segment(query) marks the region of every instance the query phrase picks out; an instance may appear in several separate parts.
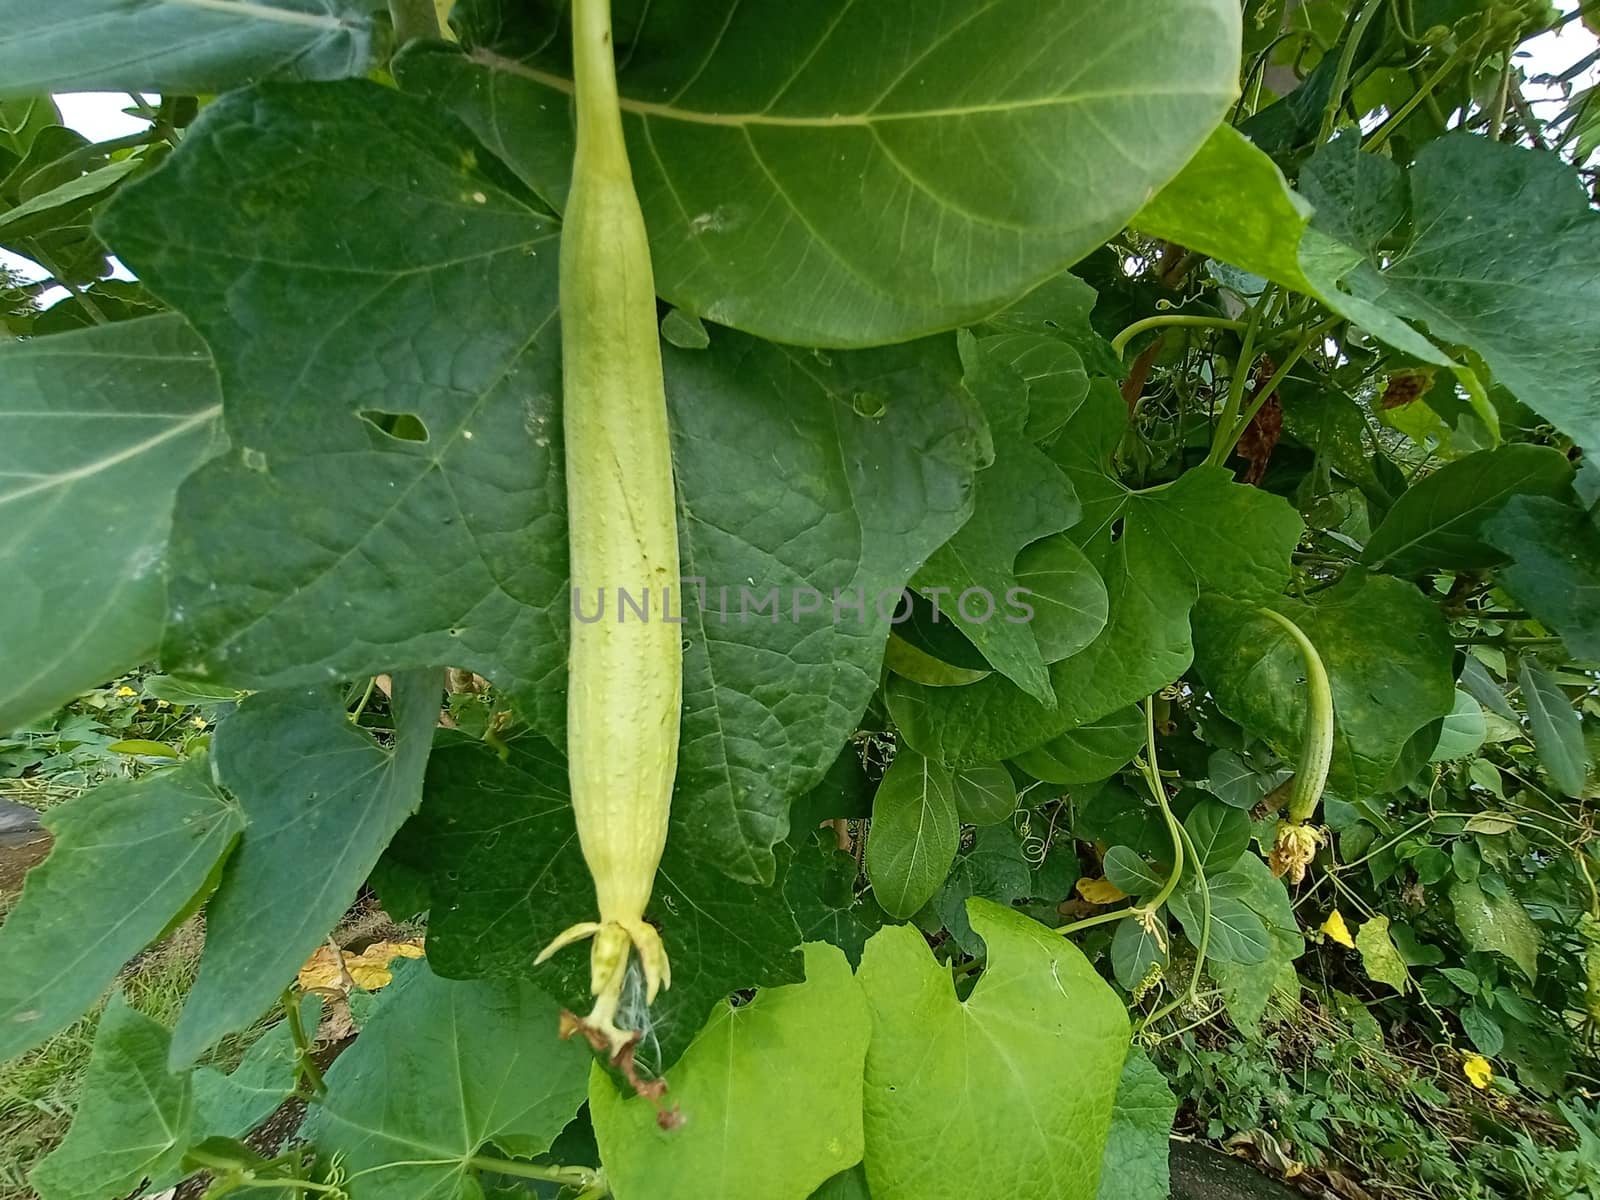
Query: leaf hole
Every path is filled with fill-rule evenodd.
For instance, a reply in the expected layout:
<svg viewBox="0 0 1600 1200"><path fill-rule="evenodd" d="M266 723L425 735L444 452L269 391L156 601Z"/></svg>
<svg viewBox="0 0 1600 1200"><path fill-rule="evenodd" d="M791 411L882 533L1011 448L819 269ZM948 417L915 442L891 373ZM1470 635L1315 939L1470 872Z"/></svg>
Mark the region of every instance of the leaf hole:
<svg viewBox="0 0 1600 1200"><path fill-rule="evenodd" d="M423 421L413 413L392 413L374 409L359 410L357 415L380 432L397 440L416 443L426 443L429 439L429 433Z"/></svg>
<svg viewBox="0 0 1600 1200"><path fill-rule="evenodd" d="M1110 529L1110 540L1114 544L1121 540L1125 531L1125 519L1122 517L1118 517L1113 520Z"/></svg>

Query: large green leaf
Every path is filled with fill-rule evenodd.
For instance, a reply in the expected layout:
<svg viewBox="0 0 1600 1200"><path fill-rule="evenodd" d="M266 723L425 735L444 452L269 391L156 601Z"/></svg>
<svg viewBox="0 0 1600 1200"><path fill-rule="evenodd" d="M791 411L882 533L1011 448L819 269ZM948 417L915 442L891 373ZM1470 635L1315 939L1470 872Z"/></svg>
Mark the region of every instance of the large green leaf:
<svg viewBox="0 0 1600 1200"><path fill-rule="evenodd" d="M858 963L866 940L887 920L870 891L860 895L857 890L859 867L853 855L837 848L832 830L816 831L807 845L802 836L782 889L803 938L810 942L822 941L841 948L853 966Z"/></svg>
<svg viewBox="0 0 1600 1200"><path fill-rule="evenodd" d="M1161 1071L1156 1067L1142 1047L1134 1046L1128 1053L1116 1095L1100 1179L1098 1200L1168 1200L1170 1188L1169 1165L1169 1138L1178 1106Z"/></svg>
<svg viewBox="0 0 1600 1200"><path fill-rule="evenodd" d="M1228 872L1209 880L1215 894L1233 895L1262 920L1271 941L1266 959L1257 963L1208 961L1207 972L1216 980L1231 1018L1248 1032L1256 1032L1272 992L1286 980L1294 980L1293 962L1304 953L1305 946L1290 898L1282 881L1274 877L1263 859L1248 853Z"/></svg>
<svg viewBox="0 0 1600 1200"><path fill-rule="evenodd" d="M0 346L0 570L10 582L0 593L0 730L8 730L113 675L147 660L159 641L163 594L160 572L175 492L183 477L220 447L220 406L215 373L204 345L177 316L162 316Z"/></svg>
<svg viewBox="0 0 1600 1200"><path fill-rule="evenodd" d="M859 345L904 339L983 317L1098 246L1183 165L1216 124L1237 89L1239 10L1231 0L1148 0L1135 9L1117 1L960 0L934 9L906 0L862 8L848 1L754 6L719 0L711 5L647 5L632 24L634 47L619 73L632 168L646 217L658 287L672 302L723 324L802 345ZM470 57L429 55L408 62L407 83L439 92L542 196L561 207L571 162L569 39L557 34L522 62L481 49Z"/></svg>
<svg viewBox="0 0 1600 1200"><path fill-rule="evenodd" d="M934 895L948 873L960 841L960 823L955 803L953 779L948 769L939 762L908 747L901 748L875 794L865 865L878 901L888 914L903 919L910 917Z"/></svg>
<svg viewBox="0 0 1600 1200"><path fill-rule="evenodd" d="M1499 573L1505 585L1533 614L1561 635L1571 653L1586 661L1600 662L1600 528L1589 514L1545 497L1515 497L1483 526L1485 539L1512 559Z"/></svg>
<svg viewBox="0 0 1600 1200"><path fill-rule="evenodd" d="M175 526L167 659L190 674L255 687L287 687L440 662L472 668L511 692L547 736L562 740L568 610L556 323L556 226L469 166L476 151L466 131L416 100L364 83L235 93L210 106L167 165L117 198L104 222L118 249L152 288L192 316L216 353L228 396L226 419L239 453L205 467L184 487ZM715 863L741 879L771 881L789 798L817 782L873 693L896 596L914 571L968 517L982 421L962 392L954 339L830 357L783 349L722 332L707 351L666 350L684 577L703 580L684 600L685 706L676 805L699 814ZM384 432L384 418L408 413L423 442ZM308 202L286 208L281 199L296 188Z"/></svg>
<svg viewBox="0 0 1600 1200"><path fill-rule="evenodd" d="M1329 786L1345 798L1356 799L1381 791L1409 738L1420 729L1453 711L1455 695L1450 634L1435 605L1402 581L1353 572L1308 603L1285 598L1271 605L1299 625L1316 647L1328 672L1334 700L1335 738ZM1282 627L1244 605L1208 598L1196 611L1197 666L1225 714L1269 741L1287 763L1295 763L1300 749L1305 699L1304 670L1300 652Z"/></svg>
<svg viewBox="0 0 1600 1200"><path fill-rule="evenodd" d="M1050 677L1059 704L1047 709L1005 679L991 677L965 687L929 688L896 678L887 689L890 712L913 745L955 767L1013 757L1128 706L1180 677L1191 665L1190 611L1203 590L1254 602L1277 594L1288 580L1290 555L1304 526L1284 500L1233 482L1227 470L1197 466L1170 484L1144 491L1130 491L1109 473L1111 457L1126 424L1126 411L1114 389L1109 395L1093 393L1053 449L1078 493L1085 515L1069 532L1104 581L1110 601L1107 626L1087 648L1051 666Z"/></svg>
<svg viewBox="0 0 1600 1200"><path fill-rule="evenodd" d="M949 1169L949 1162L983 1162L986 1191L1041 1200L1091 1200L1095 1195L1117 1087L1128 1045L1128 1019L1122 1004L1075 947L1044 926L982 899L967 901L969 920L988 946L988 965L966 1002L957 1000L948 970L937 963L920 933L908 926L887 927L869 941L858 976L872 1014L872 1038L867 1053L865 1103L866 1170L874 1200L967 1200L972 1179ZM929 1131L938 1131L938 1154L929 1153Z"/></svg>
<svg viewBox="0 0 1600 1200"><path fill-rule="evenodd" d="M269 75L304 80L331 79L362 75L372 56L372 5L356 0L58 0L43 4L18 0L4 7L5 33L0 39L0 95L26 95L33 92L124 91L194 94L214 92Z"/></svg>
<svg viewBox="0 0 1600 1200"><path fill-rule="evenodd" d="M190 1078L167 1073L167 1029L130 1007L120 991L111 1000L100 1020L83 1086L83 1098L66 1138L29 1176L41 1200L116 1200L140 1188L147 1178L157 1189L181 1176L180 1164L188 1143L194 1116Z"/></svg>
<svg viewBox="0 0 1600 1200"><path fill-rule="evenodd" d="M306 1134L324 1156L341 1155L350 1200L439 1200L458 1196L471 1159L492 1144L507 1154L530 1157L546 1150L584 1101L591 1055L582 1041L557 1038L558 1006L530 984L502 981L457 982L439 978L419 961L400 973L361 1036L326 1073L327 1093L307 1122Z"/></svg>
<svg viewBox="0 0 1600 1200"><path fill-rule="evenodd" d="M1017 765L1037 779L1064 786L1089 783L1108 778L1130 762L1145 744L1146 733L1144 713L1139 706L1133 705L1066 732L1016 758Z"/></svg>
<svg viewBox="0 0 1600 1200"><path fill-rule="evenodd" d="M421 671L397 676L393 693L394 736L387 748L349 721L336 687L260 694L246 700L216 733L215 754L218 780L242 807L248 826L206 911L207 933L199 974L173 1035L173 1064L184 1067L226 1032L245 1027L269 1006L346 911L392 836L421 801L423 778L443 687L439 672Z"/></svg>
<svg viewBox="0 0 1600 1200"><path fill-rule="evenodd" d="M672 1072L666 1102L684 1119L680 1128L663 1132L654 1107L643 1098L623 1096L607 1074L596 1068L590 1083L590 1109L608 1180L616 1200L697 1200L710 1195L753 1200L798 1200L862 1157L862 1067L870 1035L866 1004L843 953L831 946L807 945L805 983L760 991L753 1001L736 1009L722 1001Z"/></svg>
<svg viewBox="0 0 1600 1200"><path fill-rule="evenodd" d="M1600 446L1600 378L1591 348L1600 340L1600 279L1592 268L1600 249L1600 222L1577 175L1554 154L1454 133L1423 147L1408 173L1384 157L1358 152L1355 137L1345 137L1321 148L1302 170L1301 185L1317 210L1316 227L1353 249L1308 272L1330 302L1399 349L1440 361L1403 319L1424 321L1431 336L1471 346L1516 396L1584 446Z"/></svg>
<svg viewBox="0 0 1600 1200"><path fill-rule="evenodd" d="M1404 492L1366 543L1362 559L1375 568L1405 574L1428 567L1469 570L1491 567L1504 560L1483 538L1483 527L1513 496L1526 494L1565 498L1571 495L1572 468L1565 455L1555 448L1515 443L1473 454L1448 464Z"/></svg>
<svg viewBox="0 0 1600 1200"><path fill-rule="evenodd" d="M456 737L443 737L430 762L423 811L397 839L396 852L431 875L432 906L428 933L429 958L435 969L447 976L529 978L573 1012L587 1012L591 1001L588 947L567 949L536 969L532 959L558 933L575 922L594 919L594 887L578 846L564 757L541 737L527 733L510 740L504 760L487 746ZM661 1071L677 1060L717 1001L739 989L796 982L801 978L800 935L780 882L767 888L731 885L704 851L705 837L690 815L675 807L648 917L659 926L672 966L672 982L650 1011L649 1037L639 1050L642 1064Z"/></svg>
<svg viewBox="0 0 1600 1200"><path fill-rule="evenodd" d="M1568 696L1549 672L1524 657L1518 665L1518 680L1531 725L1538 758L1552 782L1566 796L1577 797L1582 795L1590 763L1583 736L1581 719Z"/></svg>
<svg viewBox="0 0 1600 1200"><path fill-rule="evenodd" d="M241 809L212 784L210 764L202 758L133 782L111 782L51 810L44 819L56 839L49 858L28 874L22 894L0 928L0 1061L21 1053L70 1023L99 997L125 963L163 932L174 919L202 895L217 866L245 825Z"/></svg>

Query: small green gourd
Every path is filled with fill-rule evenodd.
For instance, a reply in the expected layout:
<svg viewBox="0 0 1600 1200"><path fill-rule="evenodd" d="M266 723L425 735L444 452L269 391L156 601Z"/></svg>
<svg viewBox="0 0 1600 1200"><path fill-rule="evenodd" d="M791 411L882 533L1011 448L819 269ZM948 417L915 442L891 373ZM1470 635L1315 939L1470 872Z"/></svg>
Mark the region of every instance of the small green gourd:
<svg viewBox="0 0 1600 1200"><path fill-rule="evenodd" d="M567 737L571 793L580 845L595 885L599 920L574 925L557 936L539 956L540 963L565 946L592 935L591 978L594 1006L585 1023L619 1053L635 1035L615 1024L631 951L638 952L649 1003L670 983L670 966L660 936L643 918L665 842L678 751L683 655L677 626L665 619L665 593L679 584L675 497L650 252L627 158L616 81L608 0L574 0L571 9L577 125L576 155L560 245L564 434L573 595L616 597L619 587L635 597L648 588L650 620L606 610L594 623L571 619Z"/></svg>

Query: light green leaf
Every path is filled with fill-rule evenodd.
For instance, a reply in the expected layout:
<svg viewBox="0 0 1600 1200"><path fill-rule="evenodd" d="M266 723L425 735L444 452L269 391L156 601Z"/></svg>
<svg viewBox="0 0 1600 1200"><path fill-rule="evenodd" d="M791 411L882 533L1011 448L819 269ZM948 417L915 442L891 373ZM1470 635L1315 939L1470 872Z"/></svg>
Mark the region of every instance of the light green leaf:
<svg viewBox="0 0 1600 1200"><path fill-rule="evenodd" d="M1423 321L1433 337L1471 346L1516 396L1582 445L1600 447L1600 404L1590 347L1600 342L1600 281L1591 266L1600 254L1600 217L1591 209L1585 188L1570 166L1553 154L1457 132L1423 146L1408 174L1386 158L1357 151L1357 137L1343 137L1321 148L1302 170L1301 187L1317 209L1316 227L1354 248L1344 262L1313 267L1303 251L1301 261L1326 300L1397 348L1434 362L1447 361L1404 321Z"/></svg>
<svg viewBox="0 0 1600 1200"><path fill-rule="evenodd" d="M1109 385L1125 371L1109 343L1091 324L1090 318L1098 299L1098 292L1082 279L1068 272L1061 272L987 320L982 328L999 333L1019 333L1048 338L1065 344L1078 354L1090 376L1106 376L1104 380L1090 380L1090 387ZM1042 441L1047 439L1035 434Z"/></svg>
<svg viewBox="0 0 1600 1200"><path fill-rule="evenodd" d="M1513 560L1498 572L1506 587L1541 621L1561 635L1572 655L1586 662L1600 662L1600 528L1587 513L1543 497L1515 497L1484 526L1486 540Z"/></svg>
<svg viewBox="0 0 1600 1200"><path fill-rule="evenodd" d="M206 912L207 932L199 973L173 1035L173 1065L186 1066L225 1033L245 1027L268 1007L346 911L392 837L421 801L423 776L440 707L443 680L438 672L422 671L397 676L393 690L394 738L388 748L348 721L338 688L262 694L251 697L216 732L214 747L218 780L242 806L248 826Z"/></svg>
<svg viewBox="0 0 1600 1200"><path fill-rule="evenodd" d="M1456 924L1471 949L1501 954L1516 964L1531 982L1537 979L1540 934L1521 902L1511 894L1491 895L1482 890L1478 881L1458 881L1448 889Z"/></svg>
<svg viewBox="0 0 1600 1200"><path fill-rule="evenodd" d="M1468 570L1492 567L1504 560L1483 538L1483 525L1505 506L1506 501L1516 495L1570 496L1573 470L1564 453L1552 447L1514 444L1475 453L1447 465L1405 490L1367 542L1361 560L1374 568L1407 575L1427 567Z"/></svg>
<svg viewBox="0 0 1600 1200"><path fill-rule="evenodd" d="M945 928L964 952L975 956L982 955L985 949L982 940L973 930L967 916L966 901L974 895L1006 907L1029 895L1032 888L1032 873L1017 832L1008 823L979 828L970 851L957 857L943 886L934 898L933 905Z"/></svg>
<svg viewBox="0 0 1600 1200"><path fill-rule="evenodd" d="M1457 689L1454 707L1449 715L1445 717L1439 740L1430 757L1430 762L1450 762L1475 754L1486 740L1487 728L1483 708L1476 699L1461 689Z"/></svg>
<svg viewBox="0 0 1600 1200"><path fill-rule="evenodd" d="M457 1195L471 1158L492 1144L508 1155L532 1157L546 1149L583 1103L592 1056L580 1040L558 1039L559 1006L524 981L456 981L439 978L420 960L398 973L362 1034L326 1073L327 1094L308 1119L306 1135L324 1155L342 1154L350 1200L440 1200Z"/></svg>
<svg viewBox="0 0 1600 1200"><path fill-rule="evenodd" d="M1012 332L982 338L977 346L986 360L1009 369L1027 389L1028 411L1025 432L1030 440L1041 443L1049 442L1072 417L1087 395L1090 384L1082 356L1069 342L1052 333Z"/></svg>
<svg viewBox="0 0 1600 1200"><path fill-rule="evenodd" d="M1311 219L1311 205L1291 189L1273 160L1230 124L1218 126L1187 166L1132 219L1132 225L1144 232L1216 258L1308 295L1317 292L1301 271L1299 252L1301 237Z"/></svg>
<svg viewBox="0 0 1600 1200"><path fill-rule="evenodd" d="M866 855L866 869L877 899L888 914L905 920L924 905L942 885L959 846L960 827L951 775L943 765L907 747L901 747L875 794Z"/></svg>
<svg viewBox="0 0 1600 1200"><path fill-rule="evenodd" d="M1104 583L1081 550L1065 534L1041 539L1023 548L1016 560L1016 583L1031 594L1026 598L1034 611L1030 626L1044 662L1048 664L1070 657L1091 643L1106 625L1108 602Z"/></svg>
<svg viewBox="0 0 1600 1200"><path fill-rule="evenodd" d="M288 1021L281 1021L258 1038L232 1072L226 1073L205 1066L192 1072L196 1126L209 1136L242 1137L268 1117L296 1090L299 1058ZM300 1000L302 1025L308 1030L316 1030L322 1009L321 999L307 995Z"/></svg>
<svg viewBox="0 0 1600 1200"><path fill-rule="evenodd" d="M684 1118L680 1129L662 1131L653 1105L638 1097L625 1098L601 1068L595 1066L589 1087L590 1109L609 1184L617 1200L698 1200L711 1194L754 1200L796 1200L862 1158L862 1071L869 1035L868 1007L843 954L833 946L807 945L805 983L760 991L751 1002L736 1009L722 1001L672 1072L667 1102Z"/></svg>
<svg viewBox="0 0 1600 1200"><path fill-rule="evenodd" d="M1018 801L1016 787L1009 772L1002 764L990 764L956 770L952 775L956 810L962 822L977 825L992 825L1009 817L1016 810Z"/></svg>
<svg viewBox="0 0 1600 1200"><path fill-rule="evenodd" d="M1209 874L1221 874L1235 866L1248 846L1251 835L1251 822L1246 812L1209 796L1198 802L1183 821L1184 829L1189 835L1202 870Z"/></svg>
<svg viewBox="0 0 1600 1200"><path fill-rule="evenodd" d="M1376 915L1361 924L1355 936L1356 947L1361 954L1363 967L1368 977L1376 982L1386 984L1403 994L1409 990L1411 983L1409 972L1389 932L1389 919L1382 915Z"/></svg>
<svg viewBox="0 0 1600 1200"><path fill-rule="evenodd" d="M1107 850L1103 860L1104 877L1126 894L1132 896L1152 896L1164 886L1166 880L1152 868L1137 852L1128 846L1112 846Z"/></svg>
<svg viewBox="0 0 1600 1200"><path fill-rule="evenodd" d="M5 40L0 43L0 95L25 95L32 92L119 91L208 94L269 75L304 80L334 79L364 74L370 62L372 47L371 5L353 0L88 0L63 0L46 4L25 3L7 6Z"/></svg>
<svg viewBox="0 0 1600 1200"><path fill-rule="evenodd" d="M167 1074L167 1029L130 1007L120 990L109 1003L99 1023L76 1116L65 1140L31 1172L30 1179L41 1200L119 1200L148 1180L157 1190L181 1176L180 1163L188 1145L195 1111L189 1076Z"/></svg>
<svg viewBox="0 0 1600 1200"><path fill-rule="evenodd" d="M22 895L0 929L0 1060L11 1058L65 1027L95 1002L126 962L162 934L175 917L198 902L245 823L242 810L212 784L210 764L201 758L132 782L111 782L50 810L43 820L56 839L48 859L28 873Z"/></svg>
<svg viewBox="0 0 1600 1200"><path fill-rule="evenodd" d="M966 1002L957 1001L948 970L936 962L921 934L909 927L887 927L869 941L858 976L871 1010L872 1034L866 1061L865 1117L866 1167L873 1200L968 1200L972 1180L948 1168L949 1162L985 1162L985 1188L999 1195L1026 1195L1032 1200L1093 1200L1128 1040L1128 1022L1122 1004L1075 947L1044 926L984 900L968 900L968 918L989 949L988 965ZM939 1130L940 1154L928 1154L929 1130Z"/></svg>
<svg viewBox="0 0 1600 1200"><path fill-rule="evenodd" d="M1305 945L1284 882L1274 877L1266 863L1254 855L1244 855L1232 870L1214 878L1213 896L1233 896L1242 901L1264 923L1271 943L1267 957L1257 964L1208 962L1206 969L1218 985L1231 1018L1247 1033L1258 1033L1259 1022L1274 991L1283 990L1295 996L1298 988L1293 964L1304 952Z"/></svg>
<svg viewBox="0 0 1600 1200"><path fill-rule="evenodd" d="M1100 1177L1098 1200L1168 1200L1170 1190L1169 1139L1178 1106L1164 1077L1141 1046L1134 1045L1128 1053L1118 1087Z"/></svg>
<svg viewBox="0 0 1600 1200"><path fill-rule="evenodd" d="M1237 93L1239 12L1232 0L1147 0L1137 8L961 0L934 11L908 0L862 9L843 0L755 9L717 0L691 21L648 8L632 37L651 51L626 60L618 76L631 163L645 216L658 288L669 300L711 320L787 343L844 346L896 341L983 318L1097 247L1192 156ZM559 208L564 202L571 159L569 38L554 36L522 62L480 49L470 57L411 56L402 73L407 85L440 93L533 188Z"/></svg>
<svg viewBox="0 0 1600 1200"><path fill-rule="evenodd" d="M1527 711L1539 760L1550 779L1566 796L1581 797L1590 764L1588 753L1583 737L1581 717L1551 673L1525 658L1519 662L1518 679Z"/></svg>
<svg viewBox="0 0 1600 1200"><path fill-rule="evenodd" d="M214 369L203 344L177 316L161 316L0 346L0 479L0 570L10 582L0 593L0 624L8 633L0 644L0 730L9 730L115 674L147 660L159 642L163 594L160 573L175 492L185 475L220 448L220 401Z"/></svg>
<svg viewBox="0 0 1600 1200"><path fill-rule="evenodd" d="M1273 941L1263 919L1241 899L1229 894L1220 893L1210 897L1210 925L1207 943L1209 960L1219 964L1235 964L1250 966L1266 962L1271 956ZM1203 913L1197 887L1176 890L1169 902L1170 908L1183 926L1185 934L1192 945L1199 946L1203 923Z"/></svg>
<svg viewBox="0 0 1600 1200"><path fill-rule="evenodd" d="M1121 986L1131 992L1145 980L1153 966L1165 967L1168 959L1167 949L1156 932L1134 917L1129 917L1117 923L1110 949L1110 955L1114 977Z"/></svg>
<svg viewBox="0 0 1600 1200"><path fill-rule="evenodd" d="M443 663L474 669L511 695L547 737L563 741L568 610L559 402L555 225L468 165L477 151L466 132L425 104L383 88L353 83L233 94L210 105L166 166L120 193L104 219L109 235L142 279L199 323L229 380L227 420L239 450L188 481L175 525L167 660L190 675L252 687L288 687ZM771 881L790 799L819 780L875 690L894 601L913 572L968 517L982 421L964 392L953 338L821 358L718 331L707 351L665 349L683 553L684 590L685 705L675 807L698 817L713 863L739 879ZM392 437L359 414L395 408L419 420L427 442ZM304 206L282 206L286 187L313 197ZM407 353L382 352L402 329Z"/></svg>
<svg viewBox="0 0 1600 1200"><path fill-rule="evenodd" d="M1296 623L1316 647L1329 675L1334 700L1335 742L1329 785L1349 800L1383 790L1411 735L1454 709L1455 689L1451 671L1453 649L1448 630L1436 606L1409 585L1396 579L1351 573L1307 603L1285 598L1271 605ZM1295 762L1300 751L1305 700L1304 669L1299 652L1283 628L1243 606L1207 598L1196 611L1197 666L1225 714L1268 741L1289 764Z"/></svg>
<svg viewBox="0 0 1600 1200"><path fill-rule="evenodd" d="M1068 731L1015 758L1017 765L1036 779L1064 786L1089 783L1108 778L1130 762L1144 745L1146 734L1144 713L1139 705L1133 705Z"/></svg>
<svg viewBox="0 0 1600 1200"><path fill-rule="evenodd" d="M0 238L8 241L35 236L55 228L87 209L110 192L125 178L143 164L139 158L130 157L99 167L60 184L0 213Z"/></svg>

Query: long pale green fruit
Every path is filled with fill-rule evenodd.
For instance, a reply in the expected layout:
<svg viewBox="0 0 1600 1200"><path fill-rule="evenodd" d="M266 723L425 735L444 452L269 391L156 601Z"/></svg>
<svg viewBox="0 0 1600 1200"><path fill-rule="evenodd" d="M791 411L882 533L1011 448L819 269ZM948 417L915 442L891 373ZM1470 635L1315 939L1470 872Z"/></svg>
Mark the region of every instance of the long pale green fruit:
<svg viewBox="0 0 1600 1200"><path fill-rule="evenodd" d="M563 411L572 587L585 606L604 596L598 621L571 620L567 733L571 795L581 847L595 884L599 918L564 930L540 955L539 962L575 941L592 936L591 983L596 1002L585 1023L619 1052L634 1035L615 1024L631 950L638 952L649 1002L670 982L670 967L660 936L643 918L665 842L678 747L682 684L682 651L678 626L665 620L667 591L679 588L679 566L672 467L656 315L656 298L646 232L628 162L618 102L608 0L573 0L572 12L577 120L576 157L560 245L560 298L564 383ZM647 591L647 620L618 603L618 588L636 599Z"/></svg>

